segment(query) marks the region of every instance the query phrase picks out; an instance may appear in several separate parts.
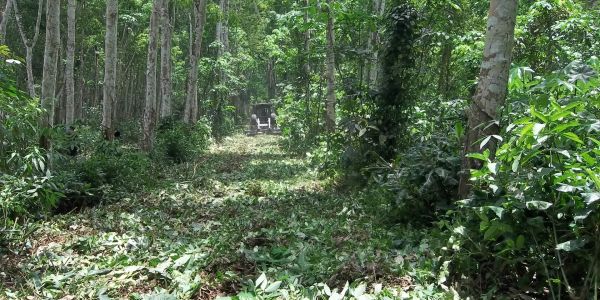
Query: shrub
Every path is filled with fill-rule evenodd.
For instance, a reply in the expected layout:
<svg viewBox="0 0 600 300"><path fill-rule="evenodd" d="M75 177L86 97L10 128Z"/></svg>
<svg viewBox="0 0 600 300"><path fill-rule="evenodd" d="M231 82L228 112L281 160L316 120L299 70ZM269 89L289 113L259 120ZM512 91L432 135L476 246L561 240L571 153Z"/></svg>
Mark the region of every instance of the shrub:
<svg viewBox="0 0 600 300"><path fill-rule="evenodd" d="M395 218L401 221L428 222L432 220L435 213L449 208L450 200L455 198L458 185L458 173L460 169L460 160L457 139L448 138L449 135L439 134L426 141L414 145L406 150L400 155L395 164L381 164L373 170L375 178L385 187L395 193L393 204Z"/></svg>
<svg viewBox="0 0 600 300"><path fill-rule="evenodd" d="M600 121L598 93L600 82L594 71L580 62L576 62L544 79L536 79L512 94L518 98L509 108L508 119L513 119L502 136L488 137L482 141L482 146L493 138L503 141L494 158L489 152L470 155L484 162L484 169L472 171L475 192L472 199L461 201L463 219L456 225L450 241L455 269L460 274L472 274L478 270L486 270L487 275L477 278L474 283L490 293L506 292L505 287L511 286L545 298L559 298L563 296L582 299L591 299L600 283L600 177ZM528 113L516 110L524 104L530 107Z"/></svg>
<svg viewBox="0 0 600 300"><path fill-rule="evenodd" d="M0 213L10 220L38 211L44 211L54 206L61 195L58 191L60 184L50 171L47 153L37 145L40 133L37 124L42 112L37 101L15 87L14 82L4 77L4 66L0 66L0 93Z"/></svg>
<svg viewBox="0 0 600 300"><path fill-rule="evenodd" d="M192 159L207 148L209 144L211 131L207 121L203 120L192 126L173 120L167 120L162 124L157 132L157 143L154 156L160 159L165 159L176 163L180 163L188 161Z"/></svg>

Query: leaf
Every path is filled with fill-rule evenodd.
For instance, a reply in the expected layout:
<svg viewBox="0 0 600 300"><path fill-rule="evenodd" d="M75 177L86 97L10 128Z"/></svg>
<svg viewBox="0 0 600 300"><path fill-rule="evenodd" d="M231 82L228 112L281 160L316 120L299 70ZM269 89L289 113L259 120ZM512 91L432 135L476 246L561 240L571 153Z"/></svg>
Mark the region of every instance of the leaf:
<svg viewBox="0 0 600 300"><path fill-rule="evenodd" d="M502 217L504 210L502 207L492 206L487 206L487 208L488 208L495 213L498 217L498 218L502 218Z"/></svg>
<svg viewBox="0 0 600 300"><path fill-rule="evenodd" d="M164 293L159 293L161 294L157 294L145 296L141 299L148 300L177 300L177 298L175 295Z"/></svg>
<svg viewBox="0 0 600 300"><path fill-rule="evenodd" d="M519 154L515 159L512 164L512 171L516 173L517 172L520 165L521 157L522 159L522 154Z"/></svg>
<svg viewBox="0 0 600 300"><path fill-rule="evenodd" d="M492 174L497 175L498 168L498 164L496 163L489 163L488 162L487 167L490 171Z"/></svg>
<svg viewBox="0 0 600 300"><path fill-rule="evenodd" d="M545 124L536 123L533 127L532 132L534 136L535 137L539 136L539 134L546 126Z"/></svg>
<svg viewBox="0 0 600 300"><path fill-rule="evenodd" d="M192 256L187 254L182 256L176 260L175 261L173 267L175 269L180 267L184 265L190 260L191 257Z"/></svg>
<svg viewBox="0 0 600 300"><path fill-rule="evenodd" d="M480 150L483 150L484 148L490 140L491 140L492 136L490 136L486 137L481 143L480 146Z"/></svg>
<svg viewBox="0 0 600 300"><path fill-rule="evenodd" d="M570 193L576 191L577 189L576 187L564 184L561 184L559 188L556 189L557 191L565 193Z"/></svg>
<svg viewBox="0 0 600 300"><path fill-rule="evenodd" d="M453 229L454 234L455 233L457 233L464 236L466 235L466 231L465 233L466 228L463 226L459 226Z"/></svg>
<svg viewBox="0 0 600 300"><path fill-rule="evenodd" d="M272 293L278 290L280 286L282 283L281 281L277 281L272 283L263 291L267 293Z"/></svg>
<svg viewBox="0 0 600 300"><path fill-rule="evenodd" d="M562 243L561 243L556 246L556 250L560 250L564 251L569 252L575 251L580 249L588 242L582 239L578 239L576 240L572 240Z"/></svg>
<svg viewBox="0 0 600 300"><path fill-rule="evenodd" d="M571 158L571 156L568 150L560 150L562 151L557 151L558 153L563 155L564 156L568 158Z"/></svg>
<svg viewBox="0 0 600 300"><path fill-rule="evenodd" d="M534 106L531 106L530 111L532 115L533 116L539 119L545 123L548 123L548 118L541 113L536 110Z"/></svg>
<svg viewBox="0 0 600 300"><path fill-rule="evenodd" d="M542 201L528 201L527 203L526 201L526 206L528 209L535 210L542 210L542 211L546 210L552 206L553 204L548 202Z"/></svg>
<svg viewBox="0 0 600 300"><path fill-rule="evenodd" d="M480 160L483 161L487 161L488 158L489 157L484 154L480 153L470 153L472 154L468 154L467 157Z"/></svg>
<svg viewBox="0 0 600 300"><path fill-rule="evenodd" d="M587 205L590 205L600 200L600 192L595 192L593 193L586 193L582 194Z"/></svg>
<svg viewBox="0 0 600 300"><path fill-rule="evenodd" d="M566 132L568 133L563 133L562 135L567 138L577 143L581 144L585 144L576 134L571 132Z"/></svg>
<svg viewBox="0 0 600 300"><path fill-rule="evenodd" d="M595 172L591 170L586 168L585 170L588 174L595 184L597 189L600 190L600 178Z"/></svg>
<svg viewBox="0 0 600 300"><path fill-rule="evenodd" d="M263 282L267 280L266 274L264 273L262 273L256 281L255 283L255 287L257 287L263 283Z"/></svg>
<svg viewBox="0 0 600 300"><path fill-rule="evenodd" d="M366 292L367 284L363 283L361 284L351 291L351 295L355 297L355 298L359 298L361 296Z"/></svg>
<svg viewBox="0 0 600 300"><path fill-rule="evenodd" d="M515 245L516 248L519 249L523 248L525 243L525 237L523 235L519 235L516 240Z"/></svg>

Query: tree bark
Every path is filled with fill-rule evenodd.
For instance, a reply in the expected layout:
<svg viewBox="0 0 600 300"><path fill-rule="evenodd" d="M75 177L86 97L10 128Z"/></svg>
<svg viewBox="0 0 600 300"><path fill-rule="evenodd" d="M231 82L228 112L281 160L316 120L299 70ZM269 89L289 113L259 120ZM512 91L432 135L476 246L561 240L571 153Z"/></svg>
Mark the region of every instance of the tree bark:
<svg viewBox="0 0 600 300"><path fill-rule="evenodd" d="M66 80L66 121L66 125L71 125L75 119L75 85L74 74L75 52L75 40L76 4L77 6L76 0L68 0L67 15L67 25L68 29L66 59L66 68L65 72Z"/></svg>
<svg viewBox="0 0 600 300"><path fill-rule="evenodd" d="M268 100L271 101L275 99L277 94L276 87L276 77L275 62L275 58L272 57L268 59L267 66L267 84Z"/></svg>
<svg viewBox="0 0 600 300"><path fill-rule="evenodd" d="M335 53L334 48L335 44L334 23L334 14L332 10L332 3L336 0L327 0L327 11L328 15L327 28L327 51L326 55L327 65L327 93L326 102L325 125L326 130L331 133L335 131L336 123L336 105L335 82Z"/></svg>
<svg viewBox="0 0 600 300"><path fill-rule="evenodd" d="M495 149L495 142L491 141L481 149L478 142L485 137L498 134L500 129L498 121L498 111L504 103L508 92L508 81L513 49L518 0L492 0L490 4L484 53L477 89L468 112L468 130L465 141L461 178L459 188L459 196L467 197L471 190L469 182L471 169L478 169L482 167L482 162L465 156L470 153L480 152L488 149L493 153Z"/></svg>
<svg viewBox="0 0 600 300"><path fill-rule="evenodd" d="M13 1L11 0L7 0L4 10L2 14L2 18L0 21L0 45L6 44L5 43L5 38L7 27L9 17L12 9Z"/></svg>
<svg viewBox="0 0 600 300"><path fill-rule="evenodd" d="M143 121L143 134L141 146L144 151L150 151L153 149L155 122L156 118L157 76L158 39L160 15L164 0L154 0L153 9L150 21L149 38L147 62L146 75L146 84L145 103Z"/></svg>
<svg viewBox="0 0 600 300"><path fill-rule="evenodd" d="M198 119L198 62L200 55L202 44L203 32L205 21L205 16L206 0L195 0L194 3L194 31L195 35L190 52L187 82L187 90L186 103L184 113L184 122L188 124L195 124Z"/></svg>
<svg viewBox="0 0 600 300"><path fill-rule="evenodd" d="M114 110L116 103L116 85L118 50L117 44L118 10L118 0L107 0L106 13L105 57L104 87L103 92L103 111L102 126L104 139L110 141L114 140Z"/></svg>
<svg viewBox="0 0 600 300"><path fill-rule="evenodd" d="M12 4L15 16L16 24L26 50L26 64L27 82L27 86L29 94L32 98L36 97L34 77L33 74L33 51L37 43L42 16L44 0L39 0L38 5L38 10L35 28L34 29L34 37L30 40L27 35L23 27L22 21L22 17L18 8L16 0L7 0L14 3Z"/></svg>
<svg viewBox="0 0 600 300"><path fill-rule="evenodd" d="M46 9L46 28L45 41L44 60L42 84L41 97L41 107L45 110L41 118L40 124L43 129L48 129L52 127L54 122L54 106L56 87L58 56L58 52L60 44L60 1L48 1ZM50 149L50 140L46 134L42 134L40 141L40 146L45 149Z"/></svg>
<svg viewBox="0 0 600 300"><path fill-rule="evenodd" d="M169 0L164 0L164 3L161 14L161 92L161 118L166 118L171 116L172 110L172 59L171 55L172 35L173 29L171 25L169 11Z"/></svg>
<svg viewBox="0 0 600 300"><path fill-rule="evenodd" d="M311 100L311 73L310 56L311 46L310 42L311 38L311 29L306 29L304 36L304 63L303 67L304 73L305 95L306 107L305 111L307 124L310 124ZM304 25L308 27L310 19L309 12L310 0L304 0L305 9L304 18Z"/></svg>
<svg viewBox="0 0 600 300"><path fill-rule="evenodd" d="M381 63L379 60L379 51L378 46L380 43L380 36L377 27L371 34L368 43L368 50L370 51L371 55L370 61L368 63L368 82L370 90L375 90L379 87L378 84L379 75L381 70ZM385 0L375 0L373 3L373 11L378 17L382 17L384 15L386 6Z"/></svg>

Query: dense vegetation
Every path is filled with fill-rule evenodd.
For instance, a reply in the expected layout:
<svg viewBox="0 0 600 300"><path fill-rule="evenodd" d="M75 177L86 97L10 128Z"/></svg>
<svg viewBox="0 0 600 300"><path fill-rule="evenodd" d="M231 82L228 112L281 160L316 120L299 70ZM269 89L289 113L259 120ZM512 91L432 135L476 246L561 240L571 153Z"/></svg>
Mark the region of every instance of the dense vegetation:
<svg viewBox="0 0 600 300"><path fill-rule="evenodd" d="M3 0L0 24L0 299L318 299L458 299L462 298L551 299L598 299L600 285L600 2L579 0L282 0L90 0ZM281 136L244 136L260 126L254 104L271 103L278 111L268 119L281 128Z"/></svg>

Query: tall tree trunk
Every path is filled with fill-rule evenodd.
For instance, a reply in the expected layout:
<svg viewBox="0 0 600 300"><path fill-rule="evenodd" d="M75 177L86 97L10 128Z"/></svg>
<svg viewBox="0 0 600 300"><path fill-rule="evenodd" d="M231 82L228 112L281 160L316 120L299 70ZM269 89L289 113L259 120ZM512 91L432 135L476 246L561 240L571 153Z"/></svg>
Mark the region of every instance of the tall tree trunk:
<svg viewBox="0 0 600 300"><path fill-rule="evenodd" d="M153 148L155 123L156 117L157 75L158 39L160 15L164 0L158 0L154 1L152 14L150 20L149 39L148 50L146 76L146 84L145 103L143 121L143 134L141 146L144 151L151 151Z"/></svg>
<svg viewBox="0 0 600 300"><path fill-rule="evenodd" d="M75 86L74 73L75 51L75 40L76 4L77 6L76 0L68 0L67 15L67 19L68 35L67 40L66 63L66 68L65 72L66 80L66 121L66 125L71 125L75 119Z"/></svg>
<svg viewBox="0 0 600 300"><path fill-rule="evenodd" d="M164 0L164 3L161 15L161 89L161 106L160 104L161 112L161 118L166 118L170 116L172 112L172 62L171 52L172 38L172 31L173 31L170 20L169 7L169 0Z"/></svg>
<svg viewBox="0 0 600 300"><path fill-rule="evenodd" d="M222 56L226 52L227 52L229 48L228 27L227 21L227 17L229 6L228 0L219 0L220 10L221 14L218 21L216 25L216 40L220 42L221 45L218 49L218 57Z"/></svg>
<svg viewBox="0 0 600 300"><path fill-rule="evenodd" d="M22 23L22 19L16 0L8 0L9 2L13 2L12 6L14 11L17 27L23 43L25 47L26 51L26 62L27 84L28 91L30 96L34 98L36 97L34 77L33 74L33 50L37 43L42 16L44 0L38 0L38 9L36 23L34 30L34 37L30 40L27 36Z"/></svg>
<svg viewBox="0 0 600 300"><path fill-rule="evenodd" d="M118 18L118 0L107 0L106 13L105 57L105 71L104 78L103 101L103 111L102 126L104 139L110 141L114 140L114 113L116 102L116 85L117 67L118 53L117 40Z"/></svg>
<svg viewBox="0 0 600 300"><path fill-rule="evenodd" d="M335 53L334 48L335 44L334 23L334 13L332 9L332 3L336 0L327 0L328 7L327 8L328 17L327 28L327 51L326 55L327 65L327 91L326 104L325 123L325 127L328 132L334 132L336 125L336 105L335 82Z"/></svg>
<svg viewBox="0 0 600 300"><path fill-rule="evenodd" d="M268 100L272 100L276 98L276 79L275 62L275 58L269 58L267 64L267 84Z"/></svg>
<svg viewBox="0 0 600 300"><path fill-rule="evenodd" d="M7 0L5 7L2 13L2 18L0 21L0 45L6 44L5 43L5 38L7 27L9 17L12 9L13 1L11 0Z"/></svg>
<svg viewBox="0 0 600 300"><path fill-rule="evenodd" d="M484 53L479 80L476 92L468 112L468 130L464 147L464 155L489 149L492 153L495 149L496 143L492 140L481 150L478 142L485 137L498 134L500 129L497 116L499 110L505 102L508 90L508 83L514 39L514 33L518 4L518 0L492 0L490 4ZM459 195L464 198L470 193L471 187L469 183L470 176L469 170L482 168L482 162L464 156L462 164L462 173L459 188Z"/></svg>
<svg viewBox="0 0 600 300"><path fill-rule="evenodd" d="M78 81L77 86L78 84L78 90L77 99L75 105L75 119L82 119L83 115L82 113L83 109L83 101L85 93L85 66L84 51L84 47L81 47L79 59L79 64Z"/></svg>
<svg viewBox="0 0 600 300"><path fill-rule="evenodd" d="M305 109L306 117L306 121L310 129L311 95L311 73L310 56L311 46L310 48L311 30L306 28L304 35L304 66L303 64L304 75L306 110ZM305 9L304 16L304 25L308 28L309 20L309 14L310 0L304 0Z"/></svg>
<svg viewBox="0 0 600 300"><path fill-rule="evenodd" d="M443 100L448 100L450 91L449 87L450 81L449 82L450 76L450 68L453 49L453 45L451 41L445 41L442 46L441 53L440 63L439 67L438 90L441 95Z"/></svg>
<svg viewBox="0 0 600 300"><path fill-rule="evenodd" d="M184 122L188 124L195 124L198 119L198 62L200 55L202 44L203 32L205 19L206 0L194 0L194 32L195 36L190 51L189 63L187 81L187 92L186 103L184 113Z"/></svg>
<svg viewBox="0 0 600 300"><path fill-rule="evenodd" d="M372 33L368 41L368 49L371 54L371 58L367 65L368 65L368 72L366 72L368 76L368 82L370 90L374 90L378 88L378 83L379 75L381 72L381 63L379 59L379 51L378 46L380 43L380 37L377 25L375 29ZM386 6L385 0L375 0L373 3L373 11L378 17L382 17L384 15Z"/></svg>
<svg viewBox="0 0 600 300"><path fill-rule="evenodd" d="M41 105L44 110L40 123L41 127L45 129L49 129L53 126L54 114L54 102L55 98L58 63L58 52L60 44L60 1L48 1L46 9L46 26L45 43L44 60L42 84L41 97ZM45 149L50 149L50 140L46 134L42 134L40 141L40 146Z"/></svg>

